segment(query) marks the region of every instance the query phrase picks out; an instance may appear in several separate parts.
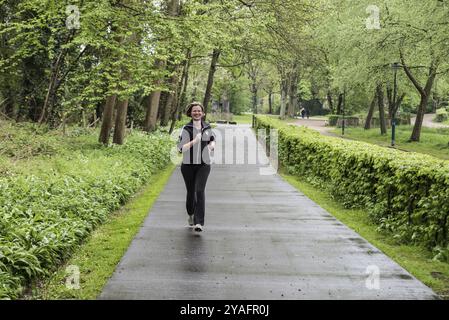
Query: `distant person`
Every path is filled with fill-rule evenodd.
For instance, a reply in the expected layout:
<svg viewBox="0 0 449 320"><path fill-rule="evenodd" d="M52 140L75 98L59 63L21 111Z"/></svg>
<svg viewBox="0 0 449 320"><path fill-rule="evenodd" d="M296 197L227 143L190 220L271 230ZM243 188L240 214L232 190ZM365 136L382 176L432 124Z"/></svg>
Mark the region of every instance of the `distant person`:
<svg viewBox="0 0 449 320"><path fill-rule="evenodd" d="M185 114L193 119L183 127L179 137L178 148L179 152L183 154L183 161L181 167L181 171L187 191L186 202L186 208L188 216L188 223L190 227L193 227L195 232L203 232L205 212L205 189L208 177L211 169L209 152L213 151L215 147L215 138L210 125L203 120L205 114L202 104L198 102L192 102L186 107Z"/></svg>
<svg viewBox="0 0 449 320"><path fill-rule="evenodd" d="M300 111L300 113L303 120L305 118L305 114L306 112L304 108L303 107Z"/></svg>
<svg viewBox="0 0 449 320"><path fill-rule="evenodd" d="M309 117L310 113L308 107L307 109L306 107L305 112L307 119L309 119Z"/></svg>

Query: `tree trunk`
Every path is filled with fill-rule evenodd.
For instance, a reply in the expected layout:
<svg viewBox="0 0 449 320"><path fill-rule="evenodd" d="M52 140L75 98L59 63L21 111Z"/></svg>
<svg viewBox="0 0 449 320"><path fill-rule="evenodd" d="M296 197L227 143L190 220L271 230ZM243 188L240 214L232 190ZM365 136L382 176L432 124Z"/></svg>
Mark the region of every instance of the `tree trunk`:
<svg viewBox="0 0 449 320"><path fill-rule="evenodd" d="M186 57L182 64L183 68L181 78L176 89L176 92L174 100L174 106L173 111L171 117L171 123L169 131L170 135L173 131L177 120L181 118L181 107L182 95L185 99L185 93L188 77L189 60L191 56L191 52L190 48L186 54Z"/></svg>
<svg viewBox="0 0 449 320"><path fill-rule="evenodd" d="M295 110L297 106L297 95L298 81L299 73L297 69L298 68L296 62L293 66L293 67L292 71L290 75L290 84L289 93L288 116L290 117L294 117Z"/></svg>
<svg viewBox="0 0 449 320"><path fill-rule="evenodd" d="M159 104L159 108L157 116L157 122L160 122L164 112L165 112L165 108L168 96L168 92L166 91L162 91L160 97Z"/></svg>
<svg viewBox="0 0 449 320"><path fill-rule="evenodd" d="M156 90L152 92L150 96L145 98L144 101L146 113L144 124L144 131L149 132L156 130L158 118L160 118L162 123L168 123L168 117L164 118L166 113L164 112L163 116L159 117L160 111L165 111L160 109L161 101L161 97L162 91L158 88L163 84L164 79L157 79L155 82ZM180 0L166 0L166 14L171 17L179 16L180 4ZM155 63L156 69L161 69L165 67L166 63L167 62L157 59Z"/></svg>
<svg viewBox="0 0 449 320"><path fill-rule="evenodd" d="M146 108L146 116L144 126L144 130L147 132L151 132L155 130L156 130L156 125L158 116L160 97L161 99L161 92L159 89L158 91L154 91L150 96L145 99L146 103L145 102Z"/></svg>
<svg viewBox="0 0 449 320"><path fill-rule="evenodd" d="M382 85L378 85L376 88L378 105L379 111L379 117L380 125L381 135L383 135L387 133L385 116L384 103L384 95L382 87Z"/></svg>
<svg viewBox="0 0 449 320"><path fill-rule="evenodd" d="M251 84L252 102L252 109L254 114L257 114L258 112L258 101L257 97L258 91L257 85L254 80L252 84Z"/></svg>
<svg viewBox="0 0 449 320"><path fill-rule="evenodd" d="M203 103L203 107L205 108L205 112L208 114L209 110L208 106L210 101L213 84L215 71L216 71L216 67L220 54L221 53L219 49L214 49L213 52L209 72L206 89L204 98Z"/></svg>
<svg viewBox="0 0 449 320"><path fill-rule="evenodd" d="M341 114L342 114L343 98L343 93L340 93L338 96L338 101L337 105L336 114L340 115Z"/></svg>
<svg viewBox="0 0 449 320"><path fill-rule="evenodd" d="M332 95L330 91L328 91L326 96L329 106L331 113L332 114L334 114L334 109Z"/></svg>
<svg viewBox="0 0 449 320"><path fill-rule="evenodd" d="M124 140L126 129L126 121L128 105L128 99L123 99L125 100L120 100L117 105L117 111L115 125L114 130L113 143L120 145L124 144Z"/></svg>
<svg viewBox="0 0 449 320"><path fill-rule="evenodd" d="M187 104L187 89L189 78L190 62L192 51L189 49L187 56L184 79L182 90L179 103L180 105L178 109L178 120L180 120L185 107Z"/></svg>
<svg viewBox="0 0 449 320"><path fill-rule="evenodd" d="M375 91L374 96L370 105L369 111L366 119L364 129L367 130L371 128L371 124L372 118L374 112L376 101L377 95Z"/></svg>
<svg viewBox="0 0 449 320"><path fill-rule="evenodd" d="M394 106L393 97L393 90L392 88L387 86L386 90L387 96L387 100L386 98L388 105L388 116L391 120L392 118Z"/></svg>
<svg viewBox="0 0 449 320"><path fill-rule="evenodd" d="M105 145L108 145L113 122L113 112L116 101L116 96L117 95L107 96L102 116L102 124L99 138L99 142Z"/></svg>
<svg viewBox="0 0 449 320"><path fill-rule="evenodd" d="M417 111L417 114L410 141L414 141L418 142L420 139L420 135L422 127L422 124L427 105L431 92L436 75L437 69L433 61L431 66L429 69L429 75L426 84L424 88L420 87L418 83L411 73L407 66L404 67L407 75L414 84L420 94L420 104Z"/></svg>
<svg viewBox="0 0 449 320"><path fill-rule="evenodd" d="M161 127L167 126L169 121L170 115L172 114L174 102L174 98L175 92L168 92L167 94L167 98L165 104L162 114L161 120L160 123Z"/></svg>
<svg viewBox="0 0 449 320"><path fill-rule="evenodd" d="M417 112L417 114L410 141L414 141L418 142L420 140L420 136L422 125L423 120L426 109L427 104L429 99L437 72L438 66L438 60L433 58L429 68L429 72L426 84L424 88L420 85L415 77L414 77L405 61L402 50L400 52L401 62L405 72L410 81L411 81L420 95L421 100Z"/></svg>
<svg viewBox="0 0 449 320"><path fill-rule="evenodd" d="M422 127L423 120L426 108L428 101L428 95L423 95L422 97L421 95L420 105L419 105L416 118L411 137L410 136L410 141L414 141L419 142L420 138L420 135Z"/></svg>
<svg viewBox="0 0 449 320"><path fill-rule="evenodd" d="M173 132L175 125L177 119L176 118L179 111L179 93L181 89L178 86L174 94L173 99L173 106L171 114L171 123L169 131L169 135L170 134ZM182 86L182 83L179 85Z"/></svg>
<svg viewBox="0 0 449 320"><path fill-rule="evenodd" d="M436 111L439 107L440 99L437 93L435 91L432 95L432 113L436 113Z"/></svg>
<svg viewBox="0 0 449 320"><path fill-rule="evenodd" d="M280 117L281 119L285 119L286 107L287 85L288 87L286 78L285 80L284 78L282 81L281 79L281 100Z"/></svg>
<svg viewBox="0 0 449 320"><path fill-rule="evenodd" d="M176 109L176 102L175 95L177 95L177 92L179 84L179 72L181 64L174 67L174 68L172 77L170 78L169 89L167 100L165 104L165 107L162 114L161 122L161 126L167 126L172 114L173 114L174 109Z"/></svg>
<svg viewBox="0 0 449 320"><path fill-rule="evenodd" d="M40 125L43 121L46 113L50 114L52 110L54 100L54 96L56 93L58 85L58 78L60 67L64 63L65 57L67 53L67 49L61 49L61 51L52 65L49 84L41 114L38 121ZM74 33L72 31L67 37L64 43L66 44L70 42Z"/></svg>
<svg viewBox="0 0 449 320"><path fill-rule="evenodd" d="M268 99L269 109L268 113L271 114L273 114L273 107L272 109L273 105L272 100L273 93L271 87L268 93Z"/></svg>
<svg viewBox="0 0 449 320"><path fill-rule="evenodd" d="M146 111L146 115L144 125L144 131L148 132L152 132L156 129L157 115L158 115L160 99L161 95L161 90L157 89L157 90L152 92L149 96L144 99L144 104ZM157 60L155 63L156 69L164 68L165 62L161 60ZM158 87L162 85L163 79L157 79L155 82L155 86Z"/></svg>

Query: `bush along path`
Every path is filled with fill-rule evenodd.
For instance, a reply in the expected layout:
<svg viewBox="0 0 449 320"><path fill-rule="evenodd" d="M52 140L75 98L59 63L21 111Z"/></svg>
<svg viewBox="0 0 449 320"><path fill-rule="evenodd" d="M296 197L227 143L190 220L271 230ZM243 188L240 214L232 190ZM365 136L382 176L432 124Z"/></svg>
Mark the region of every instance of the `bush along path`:
<svg viewBox="0 0 449 320"><path fill-rule="evenodd" d="M32 149L32 145L22 146L22 150L14 150L15 142L8 145L2 142L0 149L2 158L0 176L0 299L19 298L24 287L37 278L48 275L70 255L97 225L101 224L109 214L121 206L155 173L167 166L170 160L170 149L172 144L168 135L160 133L149 135L135 131L128 137L125 145L108 147L101 146L96 143L97 133L79 132L74 131L70 137L59 137L51 132L47 133L48 140L43 139L43 144L50 147L40 149L33 155L25 154L29 159L15 166L7 159L22 154L25 149ZM27 135L33 143L33 135L29 132L16 132L8 135L13 140ZM41 150L50 150L49 154Z"/></svg>
<svg viewBox="0 0 449 320"><path fill-rule="evenodd" d="M378 225L379 229L389 232L400 242L422 245L432 251L434 259L449 263L449 162L426 155L411 152L407 153L357 141L352 141L323 136L311 130L286 125L277 120L259 115L256 119L256 128L279 128L279 160L289 173L299 176L316 185L329 190L331 194L348 208L365 208L372 221Z"/></svg>

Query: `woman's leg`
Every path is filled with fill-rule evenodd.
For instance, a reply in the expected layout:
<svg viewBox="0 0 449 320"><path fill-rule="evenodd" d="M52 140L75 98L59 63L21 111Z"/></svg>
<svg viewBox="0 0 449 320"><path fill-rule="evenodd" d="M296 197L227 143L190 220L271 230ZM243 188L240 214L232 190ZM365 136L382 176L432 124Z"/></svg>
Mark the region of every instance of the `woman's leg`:
<svg viewBox="0 0 449 320"><path fill-rule="evenodd" d="M197 169L195 179L196 187L195 185L196 194L197 202L196 200L195 212L194 223L197 224L204 225L205 209L205 189L208 177L211 169L209 165L200 165Z"/></svg>
<svg viewBox="0 0 449 320"><path fill-rule="evenodd" d="M195 201L196 203L195 194L195 173L194 166L192 165L188 165L182 164L181 167L181 172L183 176L187 192L186 199L186 208L188 215L194 215L195 209Z"/></svg>

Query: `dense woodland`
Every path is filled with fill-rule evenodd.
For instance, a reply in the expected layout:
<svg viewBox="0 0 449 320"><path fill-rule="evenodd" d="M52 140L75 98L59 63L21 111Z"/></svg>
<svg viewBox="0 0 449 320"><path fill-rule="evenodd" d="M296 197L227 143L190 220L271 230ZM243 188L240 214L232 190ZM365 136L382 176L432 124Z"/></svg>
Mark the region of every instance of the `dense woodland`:
<svg viewBox="0 0 449 320"><path fill-rule="evenodd" d="M423 113L445 104L448 93L449 0L416 1L412 0L377 1L375 6L372 1L276 0L176 0L154 1L130 0L74 0L68 1L46 0L1 0L0 5L0 110L2 117L19 121L30 121L56 128L64 128L66 124L101 125L100 142L108 145L111 134L114 143L123 144L126 127L140 127L149 132L160 126L174 126L187 102L198 99L211 110L212 101L228 100L234 115L243 111L278 114L282 117L295 115L300 100L319 99L332 114L364 112L369 115L378 110L382 123L387 123L396 111L417 113L417 121L410 140L419 141ZM398 63L397 77L398 89L394 88L393 63Z"/></svg>

